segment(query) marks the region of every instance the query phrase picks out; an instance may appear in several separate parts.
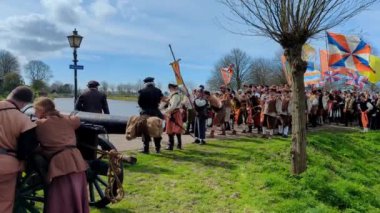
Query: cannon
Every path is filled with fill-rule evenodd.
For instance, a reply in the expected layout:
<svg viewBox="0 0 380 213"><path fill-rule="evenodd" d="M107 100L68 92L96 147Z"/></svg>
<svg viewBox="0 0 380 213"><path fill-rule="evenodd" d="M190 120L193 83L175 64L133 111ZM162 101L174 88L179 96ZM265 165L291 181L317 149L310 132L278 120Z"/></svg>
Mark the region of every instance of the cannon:
<svg viewBox="0 0 380 213"><path fill-rule="evenodd" d="M83 157L89 163L89 168L86 172L88 184L89 196L89 201L90 205L99 208L103 208L113 201L106 196L106 188L111 189L113 193L117 193L118 187L115 178L109 180L108 174L110 166L105 151L116 150L115 146L108 139L108 134L125 134L128 117L82 112L72 112L70 114L74 114L80 118L81 122L80 127L76 130L77 142L77 146ZM35 162L27 162L28 166L26 172L22 173L18 181L16 192L16 207L15 212L38 212L36 203L44 203L45 197L46 185L42 177L39 167L47 165L47 162ZM130 164L136 163L136 157L123 157L123 162ZM123 166L121 162L119 166L120 171L117 175L119 182L123 183ZM33 121L34 117L34 113L31 109L26 112ZM70 113L61 113L68 116Z"/></svg>

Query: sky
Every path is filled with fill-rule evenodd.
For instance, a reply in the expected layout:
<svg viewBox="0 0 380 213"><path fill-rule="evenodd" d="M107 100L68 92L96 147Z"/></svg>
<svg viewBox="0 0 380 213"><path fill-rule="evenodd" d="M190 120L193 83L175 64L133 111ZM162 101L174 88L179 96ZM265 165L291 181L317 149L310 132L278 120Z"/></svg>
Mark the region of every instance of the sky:
<svg viewBox="0 0 380 213"><path fill-rule="evenodd" d="M184 80L193 86L205 84L218 60L234 48L239 48L252 57L272 58L281 50L280 46L268 38L237 35L227 31L225 27L231 27L236 30L246 30L241 26L234 26L226 19L231 14L229 10L217 0L28 0L2 0L0 10L0 49L5 49L16 55L22 66L31 60L40 60L49 65L53 73L50 83L57 81L74 84L74 72L69 67L73 60L72 51L66 38L76 28L79 34L84 37L81 46L78 50L78 64L84 66L84 70L78 70L78 88L84 88L89 80L106 81L111 84L130 83L135 83L149 76L154 77L158 83L165 86L170 82L175 82L174 75L169 63L173 60L168 45L171 44L177 58L181 58L181 70ZM380 25L376 24L380 19L380 5L378 4L331 31L341 33L358 34L377 49L380 32ZM318 49L327 47L323 34L310 42Z"/></svg>

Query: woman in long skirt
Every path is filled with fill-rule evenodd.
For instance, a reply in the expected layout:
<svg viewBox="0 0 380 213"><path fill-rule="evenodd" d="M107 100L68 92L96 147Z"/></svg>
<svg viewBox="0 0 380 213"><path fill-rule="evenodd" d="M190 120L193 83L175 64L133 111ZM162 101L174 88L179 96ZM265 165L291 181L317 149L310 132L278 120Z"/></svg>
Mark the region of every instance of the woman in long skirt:
<svg viewBox="0 0 380 213"><path fill-rule="evenodd" d="M48 98L39 98L34 102L35 113L38 118L37 125L37 137L41 145L41 151L44 157L50 160L47 177L49 183L48 196L45 211L49 213L66 213L70 212L81 213L89 213L89 208L87 190L86 170L88 167L80 152L76 147L76 140L75 131L80 125L80 121L78 117L74 116L63 116L56 110L53 101Z"/></svg>

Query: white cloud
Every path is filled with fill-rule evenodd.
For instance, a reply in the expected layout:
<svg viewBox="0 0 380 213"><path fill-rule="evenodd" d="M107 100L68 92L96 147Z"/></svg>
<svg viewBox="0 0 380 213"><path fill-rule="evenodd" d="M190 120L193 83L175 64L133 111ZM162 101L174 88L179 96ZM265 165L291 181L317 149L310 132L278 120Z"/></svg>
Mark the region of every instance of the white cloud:
<svg viewBox="0 0 380 213"><path fill-rule="evenodd" d="M96 0L90 5L90 9L95 16L96 17L102 19L104 19L112 16L117 14L117 9L113 6L110 4L109 0Z"/></svg>
<svg viewBox="0 0 380 213"><path fill-rule="evenodd" d="M49 55L53 52L61 50L63 47L67 46L66 41L62 39L66 36L63 31L58 28L55 24L48 20L42 15L37 14L29 14L31 15L22 16L10 17L6 19L2 22L0 22L0 38L4 41L3 46L5 46L13 51L17 52L21 58L34 58L40 56L44 56Z"/></svg>
<svg viewBox="0 0 380 213"><path fill-rule="evenodd" d="M80 21L82 17L86 15L86 11L81 7L82 0L41 0L41 2L42 6L46 9L45 13L46 11L47 16L56 21L60 23L67 24L71 25L76 24Z"/></svg>

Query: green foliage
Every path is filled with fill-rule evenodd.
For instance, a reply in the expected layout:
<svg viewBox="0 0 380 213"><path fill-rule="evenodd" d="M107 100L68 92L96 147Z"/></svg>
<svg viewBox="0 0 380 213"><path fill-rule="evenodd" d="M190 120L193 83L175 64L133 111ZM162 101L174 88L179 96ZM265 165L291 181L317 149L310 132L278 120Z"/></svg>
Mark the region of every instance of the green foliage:
<svg viewBox="0 0 380 213"><path fill-rule="evenodd" d="M45 91L45 92L49 90L48 86L45 81L39 80L33 80L32 83L31 87L32 87L35 92Z"/></svg>
<svg viewBox="0 0 380 213"><path fill-rule="evenodd" d="M127 193L125 198L122 202L109 206L109 209L93 210L93 212L246 212L380 212L380 156L380 134L377 132L366 134L347 132L317 132L308 136L308 170L300 176L293 176L290 172L290 140L280 139L267 140L255 138L249 138L221 141L210 141L207 146L191 145L186 146L185 150L172 152L164 151L160 154L138 155L138 165L126 167L124 185Z"/></svg>
<svg viewBox="0 0 380 213"><path fill-rule="evenodd" d="M8 94L11 91L18 86L23 85L24 85L24 81L21 75L15 72L9 72L11 73L7 73L4 77L4 82L2 86L2 91L4 94Z"/></svg>

